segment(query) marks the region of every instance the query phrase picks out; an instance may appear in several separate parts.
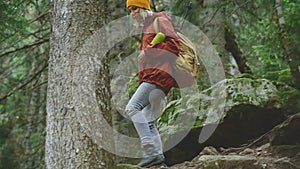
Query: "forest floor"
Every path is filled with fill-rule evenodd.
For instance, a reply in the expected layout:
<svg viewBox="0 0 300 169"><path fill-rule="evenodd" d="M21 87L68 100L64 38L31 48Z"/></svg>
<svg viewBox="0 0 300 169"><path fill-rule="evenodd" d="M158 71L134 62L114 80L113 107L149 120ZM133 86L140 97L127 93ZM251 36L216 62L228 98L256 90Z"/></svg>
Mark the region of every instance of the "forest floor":
<svg viewBox="0 0 300 169"><path fill-rule="evenodd" d="M293 145L269 146L271 144L267 143L258 147L250 147L245 146L237 148L232 148L217 150L213 147L207 147L196 157L191 161L189 161L179 164L167 167L170 169L300 169L300 145L297 146ZM157 169L160 167L151 167L151 169Z"/></svg>
<svg viewBox="0 0 300 169"><path fill-rule="evenodd" d="M260 146L253 146L249 149L249 145L242 146L237 148L229 148L225 149L221 148L218 150L213 147L208 147L204 148L202 152L192 160L166 167L156 166L150 167L150 169L300 169L300 145L288 145L274 146L270 146L270 143L267 143ZM140 169L142 168L133 165L129 165L125 167L118 167L118 169Z"/></svg>
<svg viewBox="0 0 300 169"><path fill-rule="evenodd" d="M249 140L246 144L238 146L225 148L220 147L216 148L212 146L204 147L199 154L190 160L175 164L164 168L173 169L300 169L300 137L299 133L300 127L300 113L291 116L286 120L259 137L255 139ZM154 166L149 169L157 169L162 168L159 166ZM126 169L140 169L134 166ZM121 169L125 168L117 168Z"/></svg>

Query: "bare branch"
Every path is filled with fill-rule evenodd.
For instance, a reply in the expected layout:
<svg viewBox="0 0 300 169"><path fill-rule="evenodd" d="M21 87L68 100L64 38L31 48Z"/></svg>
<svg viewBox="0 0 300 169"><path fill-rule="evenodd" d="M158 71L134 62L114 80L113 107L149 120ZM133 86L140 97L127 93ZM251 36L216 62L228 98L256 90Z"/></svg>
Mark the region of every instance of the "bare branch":
<svg viewBox="0 0 300 169"><path fill-rule="evenodd" d="M30 24L36 21L37 21L41 18L49 14L50 14L50 9L46 10L46 11L35 18L29 21L28 23L30 23Z"/></svg>
<svg viewBox="0 0 300 169"><path fill-rule="evenodd" d="M36 72L30 76L29 75L29 79L14 89L10 92L6 94L5 95L0 97L0 101L4 100L8 97L12 95L18 91L19 90L25 87L26 86L35 79L36 79L36 77L42 73L44 71L48 64L46 63L48 62L43 61L45 62L40 70Z"/></svg>
<svg viewBox="0 0 300 169"><path fill-rule="evenodd" d="M44 39L40 41L38 41L32 44L26 45L20 48L18 48L14 50L13 50L0 54L0 58L9 54L10 54L21 51L22 50L24 50L30 48L34 46L37 46L47 42L49 42L49 38L45 38L47 39Z"/></svg>
<svg viewBox="0 0 300 169"><path fill-rule="evenodd" d="M240 9L241 8L242 8L247 5L250 1L253 1L251 0L247 0L247 1L243 3L234 9L229 16L230 16L235 13L236 13L236 11Z"/></svg>

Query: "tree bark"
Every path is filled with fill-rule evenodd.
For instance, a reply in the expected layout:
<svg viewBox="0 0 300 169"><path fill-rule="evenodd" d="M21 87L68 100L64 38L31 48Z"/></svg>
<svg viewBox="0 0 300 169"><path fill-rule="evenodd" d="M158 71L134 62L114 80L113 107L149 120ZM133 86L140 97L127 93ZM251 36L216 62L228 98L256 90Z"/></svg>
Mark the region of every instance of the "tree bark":
<svg viewBox="0 0 300 169"><path fill-rule="evenodd" d="M71 169L80 168L84 169L107 168L113 168L114 157L96 144L93 141L85 132L76 116L74 100L79 99L74 97L74 92L82 92L80 91L72 91L72 86L75 83L73 77L76 73L75 66L79 51L84 42L93 32L101 27L105 21L105 6L107 1L91 0L85 1L81 0L75 1L67 1L53 0L51 3L51 26L52 32L50 42L49 72L48 77L47 108L46 147L45 154L46 168ZM104 104L108 103L110 98L101 96L99 101ZM108 83L101 83L104 88L108 89ZM101 112L104 114L109 118L110 112ZM106 111L110 108L104 109L100 111ZM105 69L100 72L106 73ZM107 76L104 73L103 78ZM79 63L82 64L90 64L88 63ZM105 95L108 93L101 93Z"/></svg>
<svg viewBox="0 0 300 169"><path fill-rule="evenodd" d="M201 1L204 8L200 10L201 12L199 19L201 19L199 21L195 21L195 23L202 23L199 26L204 33L209 38L213 45L215 45L218 53L221 60L226 74L230 75L234 75L238 73L239 73L237 66L234 59L229 52L225 49L226 43L226 38L225 40L226 33L225 29L226 25L226 14L225 5L224 5L226 1L222 0L205 0Z"/></svg>
<svg viewBox="0 0 300 169"><path fill-rule="evenodd" d="M235 37L233 33L228 29L230 28L225 28L225 41L226 39L225 49L231 53L235 60L238 66L239 71L242 73L251 73L251 69L247 66L246 61L246 59L244 58L242 53L235 39Z"/></svg>

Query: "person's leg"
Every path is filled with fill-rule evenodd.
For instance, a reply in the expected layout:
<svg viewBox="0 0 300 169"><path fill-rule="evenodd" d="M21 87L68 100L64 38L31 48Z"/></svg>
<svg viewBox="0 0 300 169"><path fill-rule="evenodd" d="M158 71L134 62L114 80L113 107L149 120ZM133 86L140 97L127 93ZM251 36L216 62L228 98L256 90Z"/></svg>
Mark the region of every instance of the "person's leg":
<svg viewBox="0 0 300 169"><path fill-rule="evenodd" d="M130 117L133 122L139 136L141 140L142 145L148 157L144 158L138 165L145 167L159 163L161 163L164 161L164 157L162 153L161 143L159 134L153 122L157 116L156 112L158 112L158 108L161 100L164 96L163 92L159 88L159 87L153 84L147 83L142 83L137 90L130 100L126 108L127 115Z"/></svg>
<svg viewBox="0 0 300 169"><path fill-rule="evenodd" d="M126 112L127 114L133 122L139 136L141 140L142 145L154 144L153 141L152 135L149 128L148 122L150 121L149 116L147 117L145 113L143 113L143 109L146 108L150 107L150 102L149 97L152 91L158 89L158 88L159 87L154 84L146 83L142 83L131 98L129 102L126 107Z"/></svg>
<svg viewBox="0 0 300 169"><path fill-rule="evenodd" d="M163 154L163 151L161 138L157 128L156 129L155 122L153 121L151 122L149 122L149 126L151 134L152 134L153 140L155 144L155 151L159 154Z"/></svg>
<svg viewBox="0 0 300 169"><path fill-rule="evenodd" d="M158 131L155 125L155 120L159 117L161 112L162 112L161 107L161 103L165 96L165 95L162 90L155 89L150 93L149 98L150 104L143 109L142 112L148 120L148 123L149 127L153 142L154 142L154 146L152 151L152 155L163 154L162 144L160 136Z"/></svg>
<svg viewBox="0 0 300 169"><path fill-rule="evenodd" d="M156 126L155 123L156 118L159 116L162 111L161 108L161 103L165 96L165 95L161 90L157 90L153 92L152 93L149 98L150 98L150 102L151 106L150 109L147 114L151 115L154 117L150 117L151 121L148 122L151 134L152 134L154 145L155 152L159 154L163 154L162 143L160 135Z"/></svg>
<svg viewBox="0 0 300 169"><path fill-rule="evenodd" d="M159 165L166 166L166 164L164 164L165 160L165 158L163 152L161 139L158 131L155 125L154 121L148 123L149 128L152 135L153 144L144 145L144 148L148 155L147 157L142 159L137 165L141 167L150 167L155 165Z"/></svg>

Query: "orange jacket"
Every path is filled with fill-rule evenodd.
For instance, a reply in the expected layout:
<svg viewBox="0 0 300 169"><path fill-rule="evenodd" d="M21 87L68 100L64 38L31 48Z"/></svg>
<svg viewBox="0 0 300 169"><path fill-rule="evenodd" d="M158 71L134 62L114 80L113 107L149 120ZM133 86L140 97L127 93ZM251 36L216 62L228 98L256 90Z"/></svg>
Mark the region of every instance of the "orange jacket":
<svg viewBox="0 0 300 169"><path fill-rule="evenodd" d="M180 42L175 31L173 23L171 17L165 12L158 12L160 13L155 13L151 16L147 17L144 24L142 36L142 40L140 48L141 52L143 49L146 55L146 59L139 59L139 83L146 82L153 83L161 87L163 91L167 94L172 87L176 87L177 85L176 81L172 78L173 76L173 69L172 64L174 63L177 56L180 51ZM165 41L154 45L150 44L152 40L156 34L153 23L155 18L157 18L158 24L158 30L166 35Z"/></svg>

